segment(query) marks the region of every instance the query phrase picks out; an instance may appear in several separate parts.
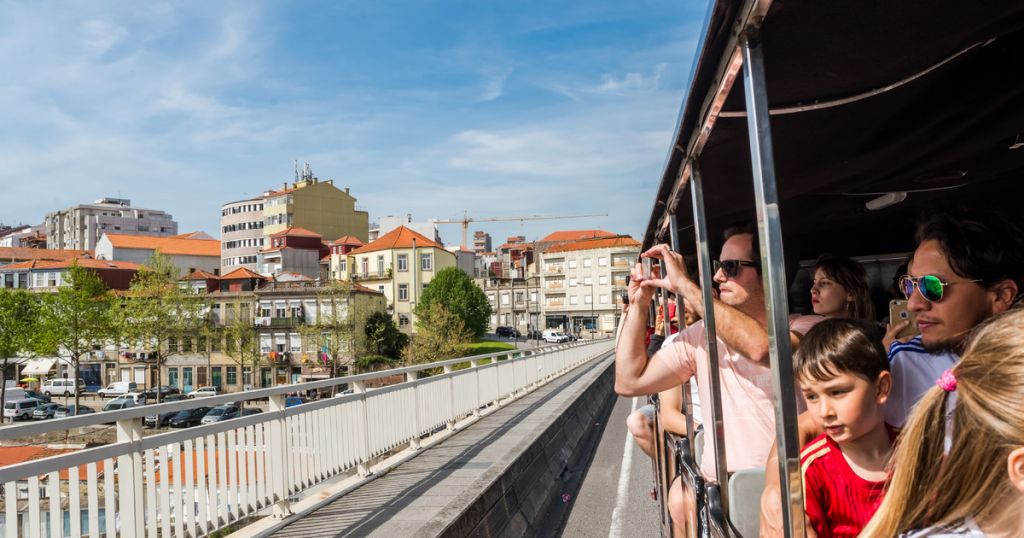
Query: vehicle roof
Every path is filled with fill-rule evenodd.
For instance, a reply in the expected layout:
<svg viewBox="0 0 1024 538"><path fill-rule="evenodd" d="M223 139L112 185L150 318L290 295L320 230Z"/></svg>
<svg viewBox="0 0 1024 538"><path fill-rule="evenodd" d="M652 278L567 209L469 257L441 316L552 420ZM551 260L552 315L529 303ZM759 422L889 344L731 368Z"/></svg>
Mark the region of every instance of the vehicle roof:
<svg viewBox="0 0 1024 538"><path fill-rule="evenodd" d="M911 250L914 221L922 211L940 206L962 205L1013 210L1024 186L1019 180L1024 167L1024 149L1008 149L1024 127L1024 77L1006 66L1017 65L1024 52L1024 3L1006 1L990 3L915 0L904 2L771 3L761 29L768 100L773 110L855 97L903 80L899 87L839 106L771 116L771 123L781 216L788 249L795 248L800 258L814 257L825 248L836 254L855 255ZM711 5L687 95L684 100L643 245L667 239L661 221L666 205L676 204L685 250L692 251L692 207L688 194L669 200L705 117L713 91L736 43L735 24L746 11L739 1L717 0ZM699 156L713 251L724 228L738 220L753 218L753 197L742 71L726 96L721 110L732 113L717 118ZM868 211L863 204L882 193L908 190L908 200L880 212Z"/></svg>

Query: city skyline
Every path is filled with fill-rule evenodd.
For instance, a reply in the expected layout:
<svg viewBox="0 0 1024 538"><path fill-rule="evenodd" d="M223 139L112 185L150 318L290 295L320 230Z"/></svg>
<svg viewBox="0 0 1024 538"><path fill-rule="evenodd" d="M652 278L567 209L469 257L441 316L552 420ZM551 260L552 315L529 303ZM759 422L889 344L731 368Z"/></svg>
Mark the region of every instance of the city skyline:
<svg viewBox="0 0 1024 538"><path fill-rule="evenodd" d="M109 196L130 198L135 205L168 211L185 231L201 230L219 237L220 205L293 181L293 161L310 163L316 175L352 192L374 221L383 216L412 214L415 221L472 217L607 213L609 217L520 223L478 223L469 229L489 232L498 244L513 234L533 239L556 229L602 229L639 236L650 213L649 193L658 181L688 76L705 3L646 2L624 6L609 2L582 6L449 4L331 5L308 1L300 4L249 3L123 6L115 4L71 5L57 12L44 6L7 4L0 11L5 28L0 65L17 76L0 89L8 105L0 113L0 178L7 189L0 222L38 224L46 213ZM458 224L439 228L447 245L461 242Z"/></svg>

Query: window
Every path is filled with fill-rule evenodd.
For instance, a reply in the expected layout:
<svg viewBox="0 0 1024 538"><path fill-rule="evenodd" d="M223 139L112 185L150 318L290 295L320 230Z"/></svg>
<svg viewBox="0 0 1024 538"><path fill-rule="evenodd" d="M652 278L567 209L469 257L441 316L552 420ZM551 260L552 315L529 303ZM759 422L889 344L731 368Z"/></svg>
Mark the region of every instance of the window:
<svg viewBox="0 0 1024 538"><path fill-rule="evenodd" d="M608 283L608 276L606 275L601 275L600 277L599 275L598 283L601 285L607 285Z"/></svg>
<svg viewBox="0 0 1024 538"><path fill-rule="evenodd" d="M602 304L608 304L608 295L604 294L603 294L599 296L599 303Z"/></svg>
<svg viewBox="0 0 1024 538"><path fill-rule="evenodd" d="M400 314L399 317L399 326L401 327L408 326L410 323L410 319L409 315L405 314Z"/></svg>
<svg viewBox="0 0 1024 538"><path fill-rule="evenodd" d="M493 294L487 294L488 301L492 306L495 302L495 295Z"/></svg>
<svg viewBox="0 0 1024 538"><path fill-rule="evenodd" d="M598 260L598 266L603 267L607 266L608 264L608 258L606 257L599 257Z"/></svg>
<svg viewBox="0 0 1024 538"><path fill-rule="evenodd" d="M169 337L167 345L168 351L172 353L178 352L178 340L174 337Z"/></svg>
<svg viewBox="0 0 1024 538"><path fill-rule="evenodd" d="M568 263L568 267L571 269L575 269L577 266L577 261L575 260L569 260Z"/></svg>
<svg viewBox="0 0 1024 538"><path fill-rule="evenodd" d="M182 384L183 388L191 388L193 385L193 369L190 367L184 367L182 370Z"/></svg>
<svg viewBox="0 0 1024 538"><path fill-rule="evenodd" d="M343 257L339 259L339 271L342 272L346 272L347 270L346 265L347 267L347 262L346 258Z"/></svg>
<svg viewBox="0 0 1024 538"><path fill-rule="evenodd" d="M397 261L398 271L408 271L408 254L399 254L397 257Z"/></svg>
<svg viewBox="0 0 1024 538"><path fill-rule="evenodd" d="M378 291L382 293L384 293L385 287L384 285L378 285Z"/></svg>
<svg viewBox="0 0 1024 538"><path fill-rule="evenodd" d="M420 259L421 257L421 270L426 271L432 271L432 255L428 253L429 254L421 254Z"/></svg>
<svg viewBox="0 0 1024 538"><path fill-rule="evenodd" d="M196 376L197 386L204 386L208 385L207 376L207 368L202 366L196 368Z"/></svg>
<svg viewBox="0 0 1024 538"><path fill-rule="evenodd" d="M593 295L588 295L584 296L584 303L587 304L592 304L593 297L591 296Z"/></svg>
<svg viewBox="0 0 1024 538"><path fill-rule="evenodd" d="M378 257L377 255L377 271L379 274L383 274L385 270L384 256L383 255L379 255Z"/></svg>
<svg viewBox="0 0 1024 538"><path fill-rule="evenodd" d="M577 286L577 279L575 278L570 278L569 281L569 286L573 286L571 287Z"/></svg>
<svg viewBox="0 0 1024 538"><path fill-rule="evenodd" d="M368 274L369 272L369 259L367 258L362 258L361 261L361 270L363 274Z"/></svg>
<svg viewBox="0 0 1024 538"><path fill-rule="evenodd" d="M398 301L408 301L409 297L408 296L408 284L400 284L398 287Z"/></svg>
<svg viewBox="0 0 1024 538"><path fill-rule="evenodd" d="M182 337L182 353L192 353L192 341L191 337Z"/></svg>
<svg viewBox="0 0 1024 538"><path fill-rule="evenodd" d="M515 300L516 304L520 304L524 302L524 295L526 295L522 292L516 292L516 295Z"/></svg>
<svg viewBox="0 0 1024 538"><path fill-rule="evenodd" d="M584 278L584 282L582 282L586 285L592 285L592 277L588 276L587 276L585 277Z"/></svg>
<svg viewBox="0 0 1024 538"><path fill-rule="evenodd" d="M592 259L591 258L587 258L583 260L583 266L584 268L588 268L591 267L592 263Z"/></svg>
<svg viewBox="0 0 1024 538"><path fill-rule="evenodd" d="M530 302L532 302L536 303L537 301L537 292L535 291L531 291L530 294Z"/></svg>
<svg viewBox="0 0 1024 538"><path fill-rule="evenodd" d="M178 368L168 368L168 385L172 387L178 387Z"/></svg>
<svg viewBox="0 0 1024 538"><path fill-rule="evenodd" d="M574 305L577 304L578 304L578 297L574 295L570 297L570 304Z"/></svg>
<svg viewBox="0 0 1024 538"><path fill-rule="evenodd" d="M501 304L504 305L508 305L509 303L509 294L507 293L502 293L501 296Z"/></svg>

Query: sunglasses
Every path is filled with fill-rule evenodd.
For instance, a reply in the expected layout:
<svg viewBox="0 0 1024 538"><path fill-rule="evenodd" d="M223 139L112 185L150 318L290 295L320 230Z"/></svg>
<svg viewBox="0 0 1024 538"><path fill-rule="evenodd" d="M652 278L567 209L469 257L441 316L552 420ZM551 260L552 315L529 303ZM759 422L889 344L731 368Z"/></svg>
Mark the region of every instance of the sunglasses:
<svg viewBox="0 0 1024 538"><path fill-rule="evenodd" d="M717 273L720 269L726 277L733 278L737 276L742 266L752 267L756 268L761 266L759 262L743 260L715 260L713 263L713 273Z"/></svg>
<svg viewBox="0 0 1024 538"><path fill-rule="evenodd" d="M899 279L900 288L905 297L909 299L913 293L916 287L923 298L930 302L938 302L943 298L944 292L944 287L959 283L976 283L982 281L979 279L969 280L961 282L945 282L935 275L926 275L919 277L912 277L908 275L904 275Z"/></svg>

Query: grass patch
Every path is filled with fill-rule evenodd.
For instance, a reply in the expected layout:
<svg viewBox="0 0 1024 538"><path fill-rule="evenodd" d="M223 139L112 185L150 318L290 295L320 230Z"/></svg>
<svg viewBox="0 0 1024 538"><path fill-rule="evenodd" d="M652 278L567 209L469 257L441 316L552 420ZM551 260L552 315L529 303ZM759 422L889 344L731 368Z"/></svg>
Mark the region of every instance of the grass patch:
<svg viewBox="0 0 1024 538"><path fill-rule="evenodd" d="M507 342L487 341L479 341L467 344L463 347L464 352L464 356L480 355L517 349L515 345Z"/></svg>

